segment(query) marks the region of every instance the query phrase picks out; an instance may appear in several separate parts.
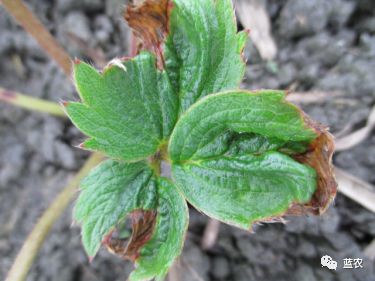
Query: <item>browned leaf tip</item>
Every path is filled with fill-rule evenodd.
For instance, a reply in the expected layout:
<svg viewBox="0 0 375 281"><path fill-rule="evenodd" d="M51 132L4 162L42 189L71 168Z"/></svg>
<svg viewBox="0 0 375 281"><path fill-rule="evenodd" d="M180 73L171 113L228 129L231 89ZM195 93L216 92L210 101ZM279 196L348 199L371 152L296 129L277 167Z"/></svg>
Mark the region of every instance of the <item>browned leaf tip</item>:
<svg viewBox="0 0 375 281"><path fill-rule="evenodd" d="M255 226L260 225L267 223L281 223L285 224L286 222L286 220L284 218L285 214L284 214L277 216L273 216L266 218L259 219L252 222L248 230L251 233L255 233Z"/></svg>
<svg viewBox="0 0 375 281"><path fill-rule="evenodd" d="M168 32L169 24L169 16L172 5L170 0L145 0L138 4L129 4L124 15L125 19L133 30L136 36L139 37L143 44L143 48L155 52L159 60L163 60L162 50L161 46Z"/></svg>
<svg viewBox="0 0 375 281"><path fill-rule="evenodd" d="M335 179L332 161L332 157L335 149L333 136L329 133L328 128L314 121L302 111L300 111L302 117L307 127L315 131L317 137L310 145L305 153L293 155L294 159L299 162L310 166L317 172L317 189L308 203L304 204L293 203L288 209L287 211L272 217L259 219L253 222L249 229L252 233L254 230L254 225L265 223L269 223L278 222L285 223L284 216L298 216L311 214L314 215L322 215L328 208L336 196L337 190L337 183Z"/></svg>
<svg viewBox="0 0 375 281"><path fill-rule="evenodd" d="M81 63L81 60L75 57L73 61L74 64L77 65Z"/></svg>
<svg viewBox="0 0 375 281"><path fill-rule="evenodd" d="M313 196L312 200L308 203L301 206L295 205L289 209L288 214L304 214L308 213L316 215L320 215L325 212L334 199L337 191L337 184L335 179L333 166L332 163L332 157L335 149L333 136L329 132L327 128L311 119L311 118L304 114L305 123L316 132L318 136L310 145L307 152L294 156L297 161L301 163L306 164L315 169L318 178L317 189Z"/></svg>
<svg viewBox="0 0 375 281"><path fill-rule="evenodd" d="M124 259L128 259L134 261L139 257L141 248L150 240L154 230L156 223L156 216L157 214L155 210L135 210L130 215L132 222L132 234L129 240L127 239L113 238L113 232L109 233L104 240L103 243L107 248L111 252L119 256Z"/></svg>
<svg viewBox="0 0 375 281"><path fill-rule="evenodd" d="M59 102L61 106L65 107L65 108L69 106L70 102L62 100Z"/></svg>
<svg viewBox="0 0 375 281"><path fill-rule="evenodd" d="M80 149L85 149L85 143L84 142L77 145L75 146Z"/></svg>

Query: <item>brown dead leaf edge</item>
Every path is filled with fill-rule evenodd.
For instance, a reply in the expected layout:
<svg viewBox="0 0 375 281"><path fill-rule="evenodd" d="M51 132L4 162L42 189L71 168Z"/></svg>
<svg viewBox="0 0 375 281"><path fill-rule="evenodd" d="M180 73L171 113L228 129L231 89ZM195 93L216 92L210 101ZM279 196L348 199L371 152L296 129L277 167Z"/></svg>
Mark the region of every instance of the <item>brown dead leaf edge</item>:
<svg viewBox="0 0 375 281"><path fill-rule="evenodd" d="M112 231L104 238L103 243L111 253L115 254L121 257L121 258L130 260L134 262L139 256L141 248L150 240L154 230L156 223L156 218L157 212L154 210L136 210L131 213L130 217L132 221L132 234L129 240L127 239L114 238L113 235L115 230Z"/></svg>
<svg viewBox="0 0 375 281"><path fill-rule="evenodd" d="M307 127L314 130L317 135L316 139L310 144L306 152L301 154L293 155L293 158L300 163L308 165L316 171L317 175L317 189L313 195L312 199L307 204L292 203L288 210L282 214L266 218L260 219L252 223L250 227L250 231L254 231L253 226L258 224L280 222L285 223L284 216L291 216L314 215L323 215L335 198L337 191L337 183L334 174L334 168L332 164L332 157L335 149L333 136L329 133L328 128L314 121L301 110L300 111L301 115Z"/></svg>
<svg viewBox="0 0 375 281"><path fill-rule="evenodd" d="M317 189L313 196L312 200L306 204L300 205L294 205L287 211L287 215L301 215L305 214L322 215L330 205L334 199L337 192L337 183L334 174L334 169L332 163L332 157L335 149L333 136L329 133L328 128L314 121L308 116L302 112L302 115L306 124L316 132L318 136L310 145L307 152L294 156L294 159L301 163L306 164L315 169L318 179Z"/></svg>

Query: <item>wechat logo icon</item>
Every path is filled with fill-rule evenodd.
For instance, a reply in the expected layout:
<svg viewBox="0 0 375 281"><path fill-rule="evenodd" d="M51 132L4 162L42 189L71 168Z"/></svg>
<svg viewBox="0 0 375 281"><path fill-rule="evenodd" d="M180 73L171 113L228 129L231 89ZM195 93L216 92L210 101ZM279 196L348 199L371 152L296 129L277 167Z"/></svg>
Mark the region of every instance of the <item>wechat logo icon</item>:
<svg viewBox="0 0 375 281"><path fill-rule="evenodd" d="M337 262L332 259L333 258L328 255L326 255L321 258L321 264L323 268L324 266L330 269L331 270L336 270L337 268Z"/></svg>

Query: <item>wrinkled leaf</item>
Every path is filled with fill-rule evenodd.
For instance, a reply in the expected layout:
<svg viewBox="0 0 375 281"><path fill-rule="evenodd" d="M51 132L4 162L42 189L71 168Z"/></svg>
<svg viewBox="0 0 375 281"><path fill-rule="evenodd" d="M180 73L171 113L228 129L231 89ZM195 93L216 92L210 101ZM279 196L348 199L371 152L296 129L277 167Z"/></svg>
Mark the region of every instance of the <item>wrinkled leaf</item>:
<svg viewBox="0 0 375 281"><path fill-rule="evenodd" d="M199 149L199 158L208 158L225 154L230 155L257 154L261 154L269 150L278 151L290 155L294 155L306 152L308 143L302 142L285 141L275 138L270 138L254 133L237 133L228 130L208 144Z"/></svg>
<svg viewBox="0 0 375 281"><path fill-rule="evenodd" d="M309 201L316 188L316 174L313 169L297 162L287 156L277 152L268 152L258 156L248 155L231 157L227 156L218 157L211 160L201 160L180 164L173 164L173 178L189 202L195 207L209 216L229 224L237 226L248 230L254 222L263 220L273 217L283 215L292 203L305 203Z"/></svg>
<svg viewBox="0 0 375 281"><path fill-rule="evenodd" d="M129 5L125 17L129 25L143 42L146 49L153 50L162 60L171 82L174 86L176 94L180 97L180 111L184 112L199 99L207 95L227 89L237 88L242 80L245 69L245 64L242 54L248 36L247 32L237 32L237 28L233 6L231 0L224 0L220 1L208 0L193 1L189 0L146 0L137 5ZM161 44L165 38L164 53L162 53Z"/></svg>
<svg viewBox="0 0 375 281"><path fill-rule="evenodd" d="M158 186L159 204L157 210L158 214L157 221L154 233L150 241L142 248L140 256L136 261L136 269L130 276L130 281L137 281L150 280L154 277L156 281L162 281L175 260L181 253L188 225L188 208L185 200L177 190L175 186L165 179L161 178L158 181Z"/></svg>
<svg viewBox="0 0 375 281"><path fill-rule="evenodd" d="M223 90L237 88L241 81L244 74L245 66L242 56L242 52L247 39L247 32L237 33L237 27L233 8L231 0L223 0L219 1L209 0L192 1L188 0L174 0L170 16L170 27L165 46L166 69L180 99L180 108L181 112L186 110L199 99L209 94L216 93Z"/></svg>
<svg viewBox="0 0 375 281"><path fill-rule="evenodd" d="M128 6L125 17L137 35L143 42L143 48L154 52L157 57L145 51L132 59L117 60L104 69L102 74L87 64L77 62L74 68L75 80L82 102L67 103L66 110L75 125L90 137L82 146L86 149L104 151L108 156L128 162L105 161L83 181L74 214L76 220L82 224L82 240L88 255L93 257L102 243L115 254L135 262L136 268L130 277L130 281L163 280L172 264L181 253L188 222L188 210L185 198L199 210L216 219L246 229L259 222L280 220L284 215L317 214L324 212L336 193L336 184L332 171L333 140L326 129L311 120L295 106L285 101L285 92L264 90L256 92L238 90L222 91L237 88L243 77L245 66L242 55L247 36L246 31L238 34L231 0L144 0ZM149 165L157 172L161 159L171 161L174 184L163 178L157 178ZM127 216L132 219L132 235L124 228ZM150 157L148 162L135 162ZM164 150L168 142L168 153Z"/></svg>
<svg viewBox="0 0 375 281"><path fill-rule="evenodd" d="M247 229L255 222L272 220L287 214L291 207L309 205L317 187L317 175L312 166L302 164L292 158L308 154L309 146L319 137L319 133L308 121L303 113L295 106L285 101L285 93L280 91L265 91L251 92L238 90L208 96L195 104L180 118L171 137L169 148L170 157L173 162L172 173L177 185L190 203L203 212L221 221Z"/></svg>
<svg viewBox="0 0 375 281"><path fill-rule="evenodd" d="M305 123L303 117L297 107L285 101L285 93L281 91L272 91L268 90L253 92L240 90L216 94L208 96L195 104L180 118L172 134L169 146L169 151L172 161L177 162L205 158L211 156L206 147L225 132L228 131L239 133L254 133L273 140L275 142L305 142L309 143L318 136L314 130Z"/></svg>
<svg viewBox="0 0 375 281"><path fill-rule="evenodd" d="M91 258L95 256L105 236L113 230L117 224L126 218L130 213L140 209L145 210L151 210L156 209L157 203L157 198L156 181L151 170L148 167L146 163L142 162L129 164L117 162L112 160L107 160L94 169L82 182L80 187L81 191L74 210L74 219L82 225L82 238L83 244L87 253Z"/></svg>
<svg viewBox="0 0 375 281"><path fill-rule="evenodd" d="M170 134L176 121L177 115L177 99L174 95L165 72L161 72L156 69L155 56L145 52L134 58L110 65L104 70L103 74L98 73L93 67L81 62L74 64L74 76L77 88L83 103L72 102L65 105L67 113L77 127L91 138L81 146L86 149L101 151L112 157L129 161L134 161L142 159L156 152L158 148Z"/></svg>
<svg viewBox="0 0 375 281"><path fill-rule="evenodd" d="M135 163L122 163L111 160L107 160L92 171L81 184L81 192L75 207L74 214L75 220L82 224L82 238L84 247L91 258L95 256L101 244L105 245L110 251L125 259L129 259L135 262L136 268L129 280L138 281L155 279L162 280L175 260L181 253L188 223L188 208L185 200L175 187L167 180L162 178L156 179L147 164L143 162ZM132 221L132 234L129 240L119 237L113 237L113 234L119 225L123 224L128 215Z"/></svg>

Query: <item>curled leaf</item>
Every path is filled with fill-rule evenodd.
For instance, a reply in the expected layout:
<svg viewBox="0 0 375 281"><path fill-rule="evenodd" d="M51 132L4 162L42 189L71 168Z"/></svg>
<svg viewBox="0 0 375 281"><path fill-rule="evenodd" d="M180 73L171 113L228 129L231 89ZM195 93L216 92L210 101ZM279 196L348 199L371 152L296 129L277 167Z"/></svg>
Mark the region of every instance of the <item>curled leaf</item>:
<svg viewBox="0 0 375 281"><path fill-rule="evenodd" d="M157 214L155 210L134 210L130 215L132 222L132 234L130 239L117 238L113 236L113 231L106 237L103 243L109 251L119 256L124 259L128 259L134 262L140 255L140 251L143 246L149 241L153 233L155 227L156 221L156 214Z"/></svg>
<svg viewBox="0 0 375 281"><path fill-rule="evenodd" d="M92 171L81 184L81 192L75 207L74 216L75 220L82 225L82 238L85 249L91 260L103 244L109 251L135 263L136 268L129 278L130 281L162 280L175 260L181 253L188 225L188 208L184 198L169 180L155 177L152 171L145 162L131 163L123 163L111 160L107 160ZM125 220L128 216L131 220L132 232L130 239L127 230L127 224Z"/></svg>
<svg viewBox="0 0 375 281"><path fill-rule="evenodd" d="M173 132L169 144L169 151L172 162L177 162L201 159L214 156L207 151L208 145L228 131L239 133L251 133L260 135L268 139L277 139L284 142L302 142L311 143L317 136L316 131L306 125L298 109L293 105L285 101L285 92L281 91L267 90L252 92L241 90L234 90L207 96L196 103L183 115L179 119Z"/></svg>
<svg viewBox="0 0 375 281"><path fill-rule="evenodd" d="M197 1L187 0L173 0L173 7L170 14L168 35L165 44L165 68L180 98L180 113L184 112L198 100L210 94L237 88L242 80L246 64L243 57L243 51L249 34L244 31L238 33L232 0L201 0Z"/></svg>
<svg viewBox="0 0 375 281"><path fill-rule="evenodd" d="M207 96L198 102L182 115L175 128L169 144L169 151L172 162L172 174L177 185L190 203L201 211L218 220L247 229L255 223L281 221L284 215L321 214L328 207L336 192L336 184L332 170L333 140L327 129L313 121L294 105L286 101L284 92L266 90L254 92L237 90Z"/></svg>
<svg viewBox="0 0 375 281"><path fill-rule="evenodd" d="M176 187L168 180L164 178L158 178L158 193L159 199L157 211L157 221L151 239L142 247L140 255L135 262L136 268L129 277L129 281L141 281L148 280L163 281L169 269L181 253L187 230L188 222L188 208L185 200L182 195L178 192Z"/></svg>
<svg viewBox="0 0 375 281"><path fill-rule="evenodd" d="M82 227L82 239L84 247L91 260L94 257L102 244L106 242L111 236L108 235L128 216L138 210L150 210L150 215L156 209L157 203L157 199L156 180L151 170L145 162L131 163L123 163L111 160L107 160L94 169L82 182L80 186L81 191L75 206L74 213L74 218ZM136 231L133 236L140 236L141 231ZM151 220L147 218L147 223Z"/></svg>
<svg viewBox="0 0 375 281"><path fill-rule="evenodd" d="M306 164L313 168L316 172L318 178L317 189L310 202L301 206L294 206L290 209L289 214L310 213L316 215L320 215L324 213L334 199L337 191L337 184L335 179L333 166L332 163L332 157L335 149L333 136L329 132L327 128L305 116L305 121L308 126L314 129L318 136L309 146L307 152L294 156L294 159L301 163Z"/></svg>

